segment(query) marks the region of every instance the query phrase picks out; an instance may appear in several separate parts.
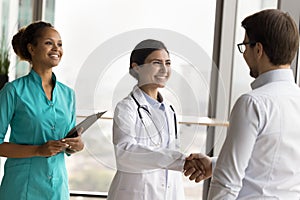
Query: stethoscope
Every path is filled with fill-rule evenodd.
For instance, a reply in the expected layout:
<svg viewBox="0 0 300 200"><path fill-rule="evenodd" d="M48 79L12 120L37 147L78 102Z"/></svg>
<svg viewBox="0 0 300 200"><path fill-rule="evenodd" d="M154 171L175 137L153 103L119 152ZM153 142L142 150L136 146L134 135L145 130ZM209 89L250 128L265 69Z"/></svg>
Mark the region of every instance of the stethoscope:
<svg viewBox="0 0 300 200"><path fill-rule="evenodd" d="M135 102L138 107L137 110L139 117L142 123L145 128L147 134L150 139L150 140L154 145L159 146L162 142L162 137L161 133L158 128L154 121L153 120L150 111L145 107L140 105L140 104L134 96L132 92L131 95L131 96ZM148 131L146 124L144 122L143 117L141 113L141 109L145 111L147 114L149 118L150 118L156 129L159 134L160 140L158 143L154 141L153 140L149 132ZM177 122L176 115L175 111L171 105L170 106L170 107L174 114L174 118L175 134L175 139L177 139Z"/></svg>

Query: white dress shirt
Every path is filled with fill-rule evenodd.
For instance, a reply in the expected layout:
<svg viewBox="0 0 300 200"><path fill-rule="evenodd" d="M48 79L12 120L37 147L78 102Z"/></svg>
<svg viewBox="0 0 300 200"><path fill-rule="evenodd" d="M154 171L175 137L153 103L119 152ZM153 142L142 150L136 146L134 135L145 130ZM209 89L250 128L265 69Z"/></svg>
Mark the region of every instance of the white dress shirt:
<svg viewBox="0 0 300 200"><path fill-rule="evenodd" d="M261 74L251 85L253 90L239 98L233 108L230 118L230 124L225 142L223 146L215 167L212 180L208 199L213 200L227 200L236 199L243 200L247 199L264 200L278 199L283 200L300 200L300 88L295 84L292 71L289 69L280 69L271 71Z"/></svg>

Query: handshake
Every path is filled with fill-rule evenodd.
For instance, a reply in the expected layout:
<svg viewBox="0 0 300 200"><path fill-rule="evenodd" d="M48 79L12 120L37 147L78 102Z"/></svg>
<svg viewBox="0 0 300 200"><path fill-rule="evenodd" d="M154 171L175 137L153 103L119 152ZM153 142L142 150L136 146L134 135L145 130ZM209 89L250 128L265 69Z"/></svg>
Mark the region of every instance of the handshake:
<svg viewBox="0 0 300 200"><path fill-rule="evenodd" d="M191 181L195 180L197 183L201 181L211 177L212 175L212 162L210 157L205 155L206 154L199 153L197 154L192 154L188 157L186 159L183 169L184 175L188 177Z"/></svg>

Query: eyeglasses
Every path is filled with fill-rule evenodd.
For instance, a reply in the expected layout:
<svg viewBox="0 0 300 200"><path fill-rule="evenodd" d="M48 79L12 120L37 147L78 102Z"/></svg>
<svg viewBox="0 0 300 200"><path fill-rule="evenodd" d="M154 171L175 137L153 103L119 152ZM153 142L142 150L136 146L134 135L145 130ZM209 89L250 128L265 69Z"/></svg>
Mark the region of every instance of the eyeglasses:
<svg viewBox="0 0 300 200"><path fill-rule="evenodd" d="M238 49L240 53L244 53L246 49L245 45L250 44L248 45L253 45L257 43L255 42L245 42L237 44Z"/></svg>

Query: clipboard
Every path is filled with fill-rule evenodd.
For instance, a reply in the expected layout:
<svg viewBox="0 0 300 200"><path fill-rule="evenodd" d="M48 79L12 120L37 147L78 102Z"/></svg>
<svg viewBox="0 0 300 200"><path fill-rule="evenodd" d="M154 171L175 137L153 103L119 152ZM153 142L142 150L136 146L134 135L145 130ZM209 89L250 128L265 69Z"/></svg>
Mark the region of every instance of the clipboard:
<svg viewBox="0 0 300 200"><path fill-rule="evenodd" d="M81 128L83 128L83 131L80 133L82 134L93 124L97 121L97 119L101 118L102 115L108 111L102 111L104 112L99 112L95 114L90 115L87 117L73 128L69 131L65 137L66 138L73 138L78 136L78 130Z"/></svg>

